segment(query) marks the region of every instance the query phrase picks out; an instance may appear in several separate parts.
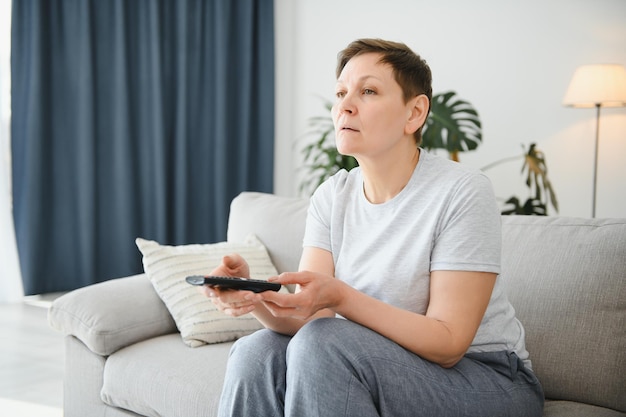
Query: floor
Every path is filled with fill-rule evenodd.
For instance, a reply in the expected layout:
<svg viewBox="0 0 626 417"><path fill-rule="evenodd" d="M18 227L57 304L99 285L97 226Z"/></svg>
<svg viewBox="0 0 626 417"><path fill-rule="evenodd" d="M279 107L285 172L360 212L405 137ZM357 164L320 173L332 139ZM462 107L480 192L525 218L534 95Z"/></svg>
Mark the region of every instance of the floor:
<svg viewBox="0 0 626 417"><path fill-rule="evenodd" d="M47 318L47 307L59 294L46 296L26 297L22 303L0 304L0 417L62 417L64 357L63 336L48 326Z"/></svg>

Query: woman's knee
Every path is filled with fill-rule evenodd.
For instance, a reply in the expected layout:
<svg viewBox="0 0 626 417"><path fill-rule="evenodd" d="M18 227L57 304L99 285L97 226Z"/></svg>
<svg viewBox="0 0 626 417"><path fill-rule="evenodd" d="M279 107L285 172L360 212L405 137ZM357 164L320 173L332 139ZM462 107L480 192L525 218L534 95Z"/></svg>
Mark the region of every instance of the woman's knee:
<svg viewBox="0 0 626 417"><path fill-rule="evenodd" d="M289 350L300 349L308 350L313 349L331 349L349 347L352 345L358 345L365 341L371 340L371 337L376 334L372 330L351 321L339 318L320 318L308 323L299 330L290 343Z"/></svg>
<svg viewBox="0 0 626 417"><path fill-rule="evenodd" d="M321 318L308 323L299 330L289 343L288 352L289 355L311 354L316 351L332 349L334 344L336 334L341 331L342 324L345 324L345 320L330 318Z"/></svg>
<svg viewBox="0 0 626 417"><path fill-rule="evenodd" d="M311 367L316 368L328 366L332 368L352 361L356 353L358 357L358 346L364 344L360 341L368 336L363 334L372 331L357 324L343 319L331 318L321 318L308 323L300 329L290 342L287 351L287 358L288 367Z"/></svg>
<svg viewBox="0 0 626 417"><path fill-rule="evenodd" d="M236 341L231 349L228 363L229 373L235 372L240 375L246 374L252 377L253 374L266 372L268 367L272 368L285 363L285 359L286 349L290 338L267 329L263 329L255 332Z"/></svg>

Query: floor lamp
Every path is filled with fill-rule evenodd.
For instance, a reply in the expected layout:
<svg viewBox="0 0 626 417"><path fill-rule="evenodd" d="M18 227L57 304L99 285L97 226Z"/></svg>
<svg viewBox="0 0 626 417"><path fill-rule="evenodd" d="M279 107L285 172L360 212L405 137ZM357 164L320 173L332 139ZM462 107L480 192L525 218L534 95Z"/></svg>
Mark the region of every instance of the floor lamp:
<svg viewBox="0 0 626 417"><path fill-rule="evenodd" d="M602 64L598 65L585 65L576 69L570 83L563 100L563 105L580 108L596 108L596 126L593 180L592 216L595 218L596 208L596 194L598 155L600 111L600 107L621 107L626 106L626 70L623 65L611 64Z"/></svg>

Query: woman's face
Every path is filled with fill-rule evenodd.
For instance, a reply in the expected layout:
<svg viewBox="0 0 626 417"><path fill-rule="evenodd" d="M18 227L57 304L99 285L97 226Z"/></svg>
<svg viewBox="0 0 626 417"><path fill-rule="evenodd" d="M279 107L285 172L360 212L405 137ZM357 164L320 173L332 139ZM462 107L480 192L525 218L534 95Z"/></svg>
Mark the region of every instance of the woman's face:
<svg viewBox="0 0 626 417"><path fill-rule="evenodd" d="M381 56L376 53L367 53L350 59L339 76L336 86L336 100L331 111L335 129L337 150L342 154L365 158L374 158L387 152L391 152L399 146L406 146L406 139L415 144L412 134L415 130L409 122L415 105L414 100L405 103L400 85L396 82L390 65L379 63Z"/></svg>

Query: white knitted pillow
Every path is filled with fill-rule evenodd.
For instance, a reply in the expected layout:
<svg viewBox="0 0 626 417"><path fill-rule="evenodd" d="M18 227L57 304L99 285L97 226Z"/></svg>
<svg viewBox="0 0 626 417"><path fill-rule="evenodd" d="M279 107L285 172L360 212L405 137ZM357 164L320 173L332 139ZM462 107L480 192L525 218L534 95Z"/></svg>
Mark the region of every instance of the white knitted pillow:
<svg viewBox="0 0 626 417"><path fill-rule="evenodd" d="M144 269L156 291L167 307L176 324L185 344L192 347L235 340L263 327L251 314L235 318L226 315L219 311L208 298L198 292L197 287L188 284L184 279L190 275L206 275L217 266L225 255L239 252L249 264L251 277L257 279L266 279L277 274L265 247L255 235L250 235L241 243L222 242L211 244L201 244L174 246L161 245L154 241L137 238L136 244L143 256Z"/></svg>

